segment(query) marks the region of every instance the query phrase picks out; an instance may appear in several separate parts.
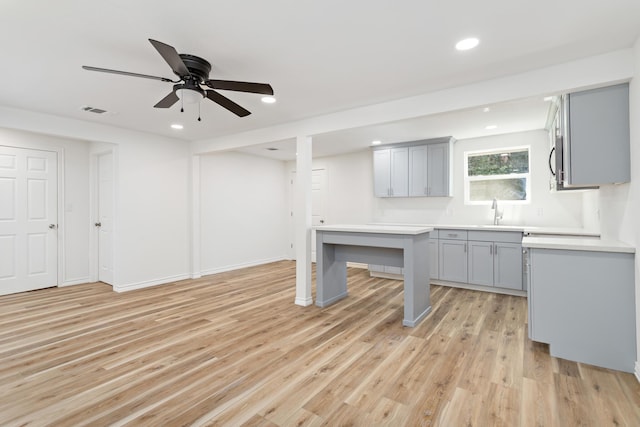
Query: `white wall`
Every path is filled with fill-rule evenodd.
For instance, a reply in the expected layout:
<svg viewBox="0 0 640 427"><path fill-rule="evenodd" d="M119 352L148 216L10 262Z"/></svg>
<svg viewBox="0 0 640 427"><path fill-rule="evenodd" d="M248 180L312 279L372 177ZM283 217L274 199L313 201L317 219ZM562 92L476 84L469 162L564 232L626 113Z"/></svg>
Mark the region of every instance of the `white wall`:
<svg viewBox="0 0 640 427"><path fill-rule="evenodd" d="M183 279L190 277L190 180L190 153L187 143L162 138L148 140L126 141L118 145L116 163L115 252L114 271L115 289L121 291Z"/></svg>
<svg viewBox="0 0 640 427"><path fill-rule="evenodd" d="M362 151L343 155L318 158L314 158L312 162L313 169L324 169L327 177L327 186L325 190L326 202L326 222L334 224L341 223L365 223L373 221L373 182L371 156L369 152ZM295 160L287 163L287 177L296 167Z"/></svg>
<svg viewBox="0 0 640 427"><path fill-rule="evenodd" d="M286 258L288 239L288 221L289 203L287 191L287 178L284 162L262 158L241 153L229 152L201 156L200 163L200 215L201 251L200 255L202 274L209 274L282 259Z"/></svg>
<svg viewBox="0 0 640 427"><path fill-rule="evenodd" d="M117 146L115 162L116 189L114 260L114 290L133 289L190 277L190 202L189 197L190 155L189 142L118 128L104 124L65 118L0 106L0 126L17 131L37 132L41 140L64 145L79 140L90 142L70 154L70 163L65 166L66 182L69 187L69 199L65 201L65 207L71 203L73 210L66 213L74 227L74 235L69 238L70 246L65 248L67 280L72 283L88 281L90 275L89 258L95 255L89 236L94 230L90 216L90 151L105 143ZM30 140L38 139L31 135Z"/></svg>
<svg viewBox="0 0 640 427"><path fill-rule="evenodd" d="M24 131L0 128L0 144L24 148L47 149L51 150L62 149L64 161L62 169L59 173L64 181L63 194L59 194L59 202L65 215L60 222L59 235L63 242L63 253L58 256L63 260L62 269L62 285L88 282L90 277L89 258L89 235L90 231L89 216L89 148L88 142L66 138L62 138Z"/></svg>
<svg viewBox="0 0 640 427"><path fill-rule="evenodd" d="M501 224L514 225L563 227L582 227L584 222L583 215L583 192L550 192L549 187L548 157L549 151L548 135L545 130L540 130L455 141L453 151L453 179L454 183L453 198L374 198L374 219L379 222L423 223L434 224L491 224L493 220L493 212L488 205L464 205L464 151L470 151L525 146L530 146L531 182L531 203L522 205L501 204L504 214Z"/></svg>

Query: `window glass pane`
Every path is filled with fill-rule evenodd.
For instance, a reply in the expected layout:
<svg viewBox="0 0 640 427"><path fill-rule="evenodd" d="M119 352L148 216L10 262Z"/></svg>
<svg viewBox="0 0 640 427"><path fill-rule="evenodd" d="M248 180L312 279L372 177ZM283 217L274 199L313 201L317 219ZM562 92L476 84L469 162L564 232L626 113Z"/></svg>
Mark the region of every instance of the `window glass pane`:
<svg viewBox="0 0 640 427"><path fill-rule="evenodd" d="M508 175L514 173L529 173L529 167L528 150L520 151L499 153L470 155L468 157L468 176Z"/></svg>
<svg viewBox="0 0 640 427"><path fill-rule="evenodd" d="M526 200L526 178L513 178L509 179L480 180L469 182L469 195L470 201L487 201L495 198L499 200Z"/></svg>

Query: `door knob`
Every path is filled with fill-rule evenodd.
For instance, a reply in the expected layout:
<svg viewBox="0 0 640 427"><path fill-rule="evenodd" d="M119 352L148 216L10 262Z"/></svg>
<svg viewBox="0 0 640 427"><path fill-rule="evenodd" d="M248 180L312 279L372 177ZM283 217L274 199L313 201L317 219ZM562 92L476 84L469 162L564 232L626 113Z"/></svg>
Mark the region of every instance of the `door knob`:
<svg viewBox="0 0 640 427"><path fill-rule="evenodd" d="M102 223L101 225L101 222L96 222L94 225L97 227L101 227Z"/></svg>
<svg viewBox="0 0 640 427"><path fill-rule="evenodd" d="M57 227L57 225L55 224L49 224L48 228L51 229L56 229Z"/></svg>

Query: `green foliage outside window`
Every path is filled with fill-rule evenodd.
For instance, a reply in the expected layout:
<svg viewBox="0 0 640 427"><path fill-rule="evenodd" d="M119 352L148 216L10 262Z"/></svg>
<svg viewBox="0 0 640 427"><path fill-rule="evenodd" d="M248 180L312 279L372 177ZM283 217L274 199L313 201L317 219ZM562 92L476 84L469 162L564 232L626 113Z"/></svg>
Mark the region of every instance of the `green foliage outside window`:
<svg viewBox="0 0 640 427"><path fill-rule="evenodd" d="M529 167L528 150L504 153L471 155L468 156L468 176L510 175L509 174L529 173Z"/></svg>

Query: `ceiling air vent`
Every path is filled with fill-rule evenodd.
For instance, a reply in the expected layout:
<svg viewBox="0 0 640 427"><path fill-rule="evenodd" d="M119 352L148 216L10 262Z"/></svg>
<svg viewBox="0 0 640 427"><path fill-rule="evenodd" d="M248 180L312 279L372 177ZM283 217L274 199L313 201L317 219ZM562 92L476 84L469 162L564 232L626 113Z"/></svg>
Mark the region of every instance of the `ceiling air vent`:
<svg viewBox="0 0 640 427"><path fill-rule="evenodd" d="M270 148L266 148L266 150L271 151L277 151L280 149L273 147L268 147Z"/></svg>
<svg viewBox="0 0 640 427"><path fill-rule="evenodd" d="M102 114L107 113L107 110L96 108L89 106L84 106L80 108L82 109L80 110L97 114Z"/></svg>

